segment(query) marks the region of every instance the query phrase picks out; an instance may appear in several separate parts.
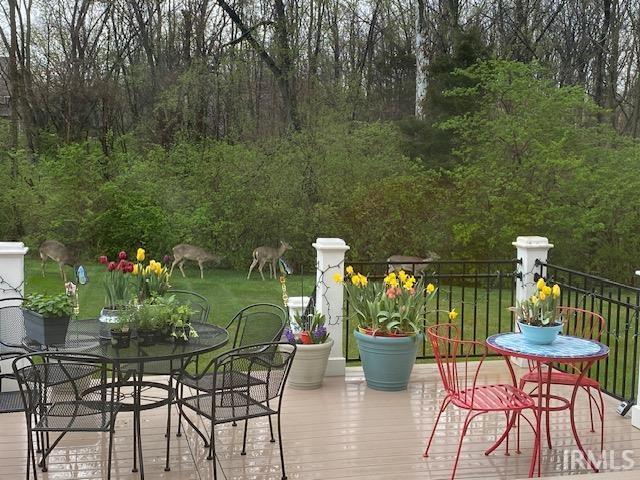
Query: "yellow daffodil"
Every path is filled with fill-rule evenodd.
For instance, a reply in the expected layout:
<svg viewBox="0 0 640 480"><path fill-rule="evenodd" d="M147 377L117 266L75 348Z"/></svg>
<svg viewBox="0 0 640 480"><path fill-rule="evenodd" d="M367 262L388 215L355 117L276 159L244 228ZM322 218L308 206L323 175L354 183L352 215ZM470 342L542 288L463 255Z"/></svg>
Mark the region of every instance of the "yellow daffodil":
<svg viewBox="0 0 640 480"><path fill-rule="evenodd" d="M416 281L415 277L411 276L409 276L405 278L404 285L403 285L405 289L410 290L414 287Z"/></svg>
<svg viewBox="0 0 640 480"><path fill-rule="evenodd" d="M545 301L547 297L546 293L544 291L540 291L539 294L539 300L541 301Z"/></svg>
<svg viewBox="0 0 640 480"><path fill-rule="evenodd" d="M358 275L354 275L351 277L351 281L353 285L358 286L361 284L361 277L358 273Z"/></svg>
<svg viewBox="0 0 640 480"><path fill-rule="evenodd" d="M343 277L340 273L336 272L333 275L333 281L337 283L342 283L343 281Z"/></svg>
<svg viewBox="0 0 640 480"><path fill-rule="evenodd" d="M453 321L455 321L458 316L458 312L456 312L455 308L451 310L448 315L450 320Z"/></svg>
<svg viewBox="0 0 640 480"><path fill-rule="evenodd" d="M546 288L546 283L544 279L542 278L541 278L537 281L536 285L538 290L542 291L545 286Z"/></svg>
<svg viewBox="0 0 640 480"><path fill-rule="evenodd" d="M346 273L350 276L354 274L354 268L351 266L347 266L346 269Z"/></svg>
<svg viewBox="0 0 640 480"><path fill-rule="evenodd" d="M400 270L398 273L398 277L400 280L400 281L404 283L406 281L407 277L407 275L405 271L404 270Z"/></svg>
<svg viewBox="0 0 640 480"><path fill-rule="evenodd" d="M431 283L429 283L426 288L426 292L429 294L432 294L435 290L435 286Z"/></svg>
<svg viewBox="0 0 640 480"><path fill-rule="evenodd" d="M543 291L546 297L547 296L551 295L552 291L551 287L547 286L546 286L542 289L542 293Z"/></svg>
<svg viewBox="0 0 640 480"><path fill-rule="evenodd" d="M361 274L358 274L358 275L360 278L360 285L364 287L367 286L368 282L368 281L367 277Z"/></svg>
<svg viewBox="0 0 640 480"><path fill-rule="evenodd" d="M145 260L145 251L143 248L139 248L137 249L136 258L138 262L141 262Z"/></svg>
<svg viewBox="0 0 640 480"><path fill-rule="evenodd" d="M398 282L396 274L392 272L385 277L384 282L387 285L394 288L398 286Z"/></svg>
<svg viewBox="0 0 640 480"><path fill-rule="evenodd" d="M556 299L560 297L561 290L559 285L555 284L552 289L552 292L553 298L557 298Z"/></svg>
<svg viewBox="0 0 640 480"><path fill-rule="evenodd" d="M134 264L133 266L132 275L138 275L139 271L139 264Z"/></svg>

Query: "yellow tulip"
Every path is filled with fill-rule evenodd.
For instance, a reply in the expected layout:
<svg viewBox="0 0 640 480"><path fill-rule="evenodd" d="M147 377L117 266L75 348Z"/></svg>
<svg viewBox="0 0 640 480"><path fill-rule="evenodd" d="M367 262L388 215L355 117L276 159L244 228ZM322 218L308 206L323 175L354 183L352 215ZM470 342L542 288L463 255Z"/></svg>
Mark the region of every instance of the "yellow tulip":
<svg viewBox="0 0 640 480"><path fill-rule="evenodd" d="M553 298L557 298L556 299L560 297L561 290L559 285L555 284L552 289L552 292Z"/></svg>
<svg viewBox="0 0 640 480"><path fill-rule="evenodd" d="M536 283L538 290L542 291L546 285L545 279L541 278Z"/></svg>
<svg viewBox="0 0 640 480"><path fill-rule="evenodd" d="M432 294L435 290L435 286L431 283L429 283L426 288L426 290L428 294Z"/></svg>
<svg viewBox="0 0 640 480"><path fill-rule="evenodd" d="M552 291L551 288L552 287L546 286L541 290L544 292L545 296L547 296L551 295Z"/></svg>
<svg viewBox="0 0 640 480"><path fill-rule="evenodd" d="M540 291L539 294L539 300L541 301L545 301L547 296L544 291Z"/></svg>
<svg viewBox="0 0 640 480"><path fill-rule="evenodd" d="M458 316L458 312L456 312L455 308L451 310L448 315L450 320L453 321L455 321Z"/></svg>
<svg viewBox="0 0 640 480"><path fill-rule="evenodd" d="M346 269L346 273L350 276L354 274L354 268L351 266L347 266Z"/></svg>
<svg viewBox="0 0 640 480"><path fill-rule="evenodd" d="M536 295L534 295L530 297L530 302L534 305L536 305L538 303L539 299Z"/></svg>
<svg viewBox="0 0 640 480"><path fill-rule="evenodd" d="M139 261L137 262L141 262L145 260L145 250L142 248L138 248L137 251L136 255L136 259Z"/></svg>
<svg viewBox="0 0 640 480"><path fill-rule="evenodd" d="M343 277L340 273L336 272L333 275L333 281L337 283L342 283L343 281Z"/></svg>
<svg viewBox="0 0 640 480"><path fill-rule="evenodd" d="M131 273L134 275L138 275L139 271L139 264L134 264L133 267L133 269Z"/></svg>

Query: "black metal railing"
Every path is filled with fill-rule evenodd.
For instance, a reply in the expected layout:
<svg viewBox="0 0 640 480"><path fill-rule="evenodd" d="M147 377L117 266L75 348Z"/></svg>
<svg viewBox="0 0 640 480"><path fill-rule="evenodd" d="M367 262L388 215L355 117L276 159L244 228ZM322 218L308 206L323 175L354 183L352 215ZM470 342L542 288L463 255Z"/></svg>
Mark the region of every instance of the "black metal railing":
<svg viewBox="0 0 640 480"><path fill-rule="evenodd" d="M424 284L433 283L438 289L432 301L428 304L426 314L423 320L425 326L449 321L448 312L455 308L459 315L456 323L460 326L463 338L483 341L492 334L513 329L513 315L507 308L515 303L515 282L518 260L454 260L422 262L403 262L402 266L406 272L424 277ZM357 327L350 315L349 299L346 297L344 315L344 348L347 361L359 361L359 354L352 331ZM386 262L347 261L345 265L352 265L355 271L367 275L370 281L379 281L387 274L390 264ZM418 354L418 359L434 359L433 354L425 338ZM399 266L392 266L398 271Z"/></svg>
<svg viewBox="0 0 640 480"><path fill-rule="evenodd" d="M540 276L561 286L560 305L585 309L599 314L605 319L606 327L600 340L610 347L610 353L607 359L597 363L589 372L589 376L599 381L603 391L620 400L636 400L638 372L638 349L640 298L640 289L597 276L546 263L536 262L539 269L534 277L536 281Z"/></svg>

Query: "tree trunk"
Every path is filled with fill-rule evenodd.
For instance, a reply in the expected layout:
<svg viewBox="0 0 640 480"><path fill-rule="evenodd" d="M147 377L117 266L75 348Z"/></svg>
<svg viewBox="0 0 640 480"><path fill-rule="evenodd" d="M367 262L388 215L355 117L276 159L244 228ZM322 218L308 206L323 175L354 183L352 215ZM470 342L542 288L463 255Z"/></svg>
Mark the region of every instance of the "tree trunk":
<svg viewBox="0 0 640 480"><path fill-rule="evenodd" d="M424 111L427 93L428 84L427 67L428 69L427 44L427 27L425 3L424 0L416 0L416 27L415 38L416 72L415 112L415 117L420 120L424 120Z"/></svg>

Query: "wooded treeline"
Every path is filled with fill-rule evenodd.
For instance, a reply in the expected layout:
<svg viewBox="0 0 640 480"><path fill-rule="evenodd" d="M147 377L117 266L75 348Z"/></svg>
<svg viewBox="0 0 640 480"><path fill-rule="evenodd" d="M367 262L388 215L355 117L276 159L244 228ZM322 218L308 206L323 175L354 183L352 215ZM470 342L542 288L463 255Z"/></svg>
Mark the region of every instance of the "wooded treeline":
<svg viewBox="0 0 640 480"><path fill-rule="evenodd" d="M538 61L549 69L557 85L580 85L604 110L599 121L611 123L619 132L637 136L640 132L640 2L633 0L301 0L9 0L1 3L0 20L2 47L8 56L13 114L22 124L27 147L38 151L41 132L54 133L65 142L98 138L107 154L118 136L134 131L157 143L168 145L178 137L249 139L261 138L306 125L321 113L338 111L342 117L355 120L398 119L414 115L431 119L429 96L441 86L435 77L443 70L466 66L479 58L500 58L525 62ZM13 130L13 142L18 143L18 131Z"/></svg>

